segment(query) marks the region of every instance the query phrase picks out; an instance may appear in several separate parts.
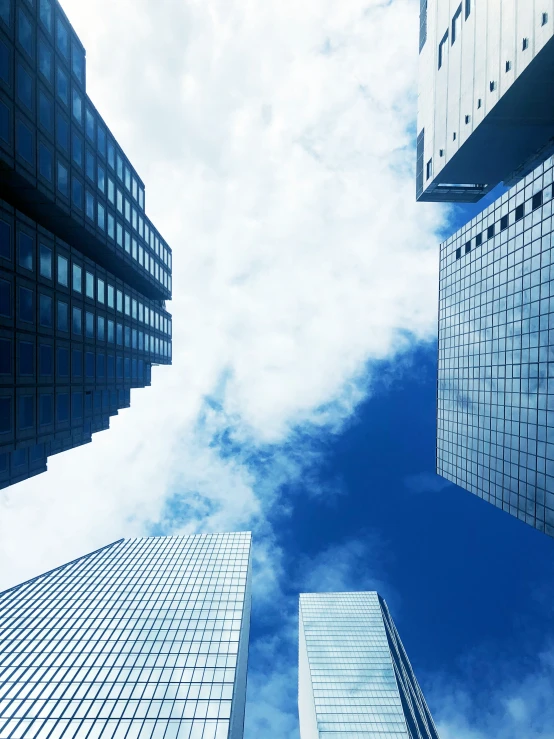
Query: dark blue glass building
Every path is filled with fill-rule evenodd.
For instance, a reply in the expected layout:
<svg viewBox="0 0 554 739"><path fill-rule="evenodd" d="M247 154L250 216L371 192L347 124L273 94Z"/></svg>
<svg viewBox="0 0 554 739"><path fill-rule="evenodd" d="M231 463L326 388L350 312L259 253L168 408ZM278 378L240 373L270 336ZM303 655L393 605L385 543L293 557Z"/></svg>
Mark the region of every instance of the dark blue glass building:
<svg viewBox="0 0 554 739"><path fill-rule="evenodd" d="M0 594L0 736L4 739L243 739L250 614L250 533L139 538L119 541Z"/></svg>
<svg viewBox="0 0 554 739"><path fill-rule="evenodd" d="M130 389L150 385L152 364L171 364L171 319L164 302L171 297L172 252L145 214L145 187L87 95L85 51L57 0L0 0L0 489L45 470L47 456L90 441L92 433L109 427L109 417L130 404Z"/></svg>

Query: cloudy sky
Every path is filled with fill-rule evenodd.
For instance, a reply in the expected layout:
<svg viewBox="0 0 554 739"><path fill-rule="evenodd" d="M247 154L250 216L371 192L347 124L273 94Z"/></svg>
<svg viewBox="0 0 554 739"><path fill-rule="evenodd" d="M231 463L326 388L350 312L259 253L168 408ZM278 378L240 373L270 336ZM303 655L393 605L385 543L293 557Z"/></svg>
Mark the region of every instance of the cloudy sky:
<svg viewBox="0 0 554 739"><path fill-rule="evenodd" d="M48 473L0 493L0 585L9 586L120 537L145 534L244 529L254 531L256 567L247 724L247 739L296 739L296 607L300 590L377 589L386 597L444 739L541 739L554 737L553 548L545 536L433 476L438 241L464 219L463 212L432 204L415 204L414 183L418 0L283 0L273 3L237 0L64 0L63 6L87 49L87 85L89 94L146 184L146 211L173 249L174 366L154 368L152 388L133 392L131 405L87 446L52 458Z"/></svg>

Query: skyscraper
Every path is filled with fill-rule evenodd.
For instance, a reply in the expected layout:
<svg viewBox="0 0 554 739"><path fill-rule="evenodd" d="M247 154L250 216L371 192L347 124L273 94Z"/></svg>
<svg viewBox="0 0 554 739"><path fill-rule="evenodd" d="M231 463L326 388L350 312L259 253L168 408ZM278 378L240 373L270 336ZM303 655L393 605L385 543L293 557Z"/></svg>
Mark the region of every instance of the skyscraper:
<svg viewBox="0 0 554 739"><path fill-rule="evenodd" d="M417 155L417 196L419 200L468 202L478 200L501 181L510 187L554 153L554 97L552 93L554 74L554 4L552 0L420 0L420 58Z"/></svg>
<svg viewBox="0 0 554 739"><path fill-rule="evenodd" d="M554 537L554 251L552 184L553 180L553 161L552 157L489 206L440 246L440 262L437 461L437 473L541 531Z"/></svg>
<svg viewBox="0 0 554 739"><path fill-rule="evenodd" d="M171 296L171 251L145 213L145 190L142 182L87 95L85 51L57 0L0 0L0 489L45 470L47 456L90 441L92 433L109 427L109 417L130 404L130 389L150 385L152 364L171 364L171 318L164 305Z"/></svg>
<svg viewBox="0 0 554 739"><path fill-rule="evenodd" d="M376 592L355 592L351 593L321 593L301 594L299 608L299 711L301 739L346 739L351 737L389 739L439 739L429 711L385 602Z"/></svg>
<svg viewBox="0 0 554 739"><path fill-rule="evenodd" d="M116 542L0 594L0 736L4 739L228 739L242 739L243 730L250 613L250 533L135 538Z"/></svg>

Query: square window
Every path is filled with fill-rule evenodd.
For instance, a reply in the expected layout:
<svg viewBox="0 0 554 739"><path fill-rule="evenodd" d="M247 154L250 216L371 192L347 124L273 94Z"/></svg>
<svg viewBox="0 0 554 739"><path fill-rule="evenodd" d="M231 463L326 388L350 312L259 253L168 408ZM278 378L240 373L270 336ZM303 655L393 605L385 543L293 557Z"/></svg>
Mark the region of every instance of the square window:
<svg viewBox="0 0 554 739"><path fill-rule="evenodd" d="M75 175L72 179L72 205L76 208L82 211L83 209L83 186L81 182Z"/></svg>
<svg viewBox="0 0 554 739"><path fill-rule="evenodd" d="M28 234L21 232L19 234L19 266L30 271L33 271L34 267L33 261L34 241Z"/></svg>
<svg viewBox="0 0 554 739"><path fill-rule="evenodd" d="M68 332L68 320L69 314L68 305L66 302L58 300L57 305L57 329L61 331Z"/></svg>
<svg viewBox="0 0 554 739"><path fill-rule="evenodd" d="M65 105L68 106L69 104L69 85L68 78L66 74L61 67L57 66L56 73L56 91L58 99Z"/></svg>
<svg viewBox="0 0 554 739"><path fill-rule="evenodd" d="M501 219L500 226L502 231L506 230L508 227L508 215L504 215Z"/></svg>
<svg viewBox="0 0 554 739"><path fill-rule="evenodd" d="M482 233L478 233L476 237L476 247L480 246L482 243Z"/></svg>
<svg viewBox="0 0 554 739"><path fill-rule="evenodd" d="M52 177L53 155L46 145L41 142L39 145L39 174L51 183L52 181Z"/></svg>
<svg viewBox="0 0 554 739"><path fill-rule="evenodd" d="M34 136L26 125L22 121L18 120L17 123L16 134L16 144L17 152L21 158L28 162L29 164L34 165Z"/></svg>
<svg viewBox="0 0 554 739"><path fill-rule="evenodd" d="M54 126L53 125L53 104L49 97L40 89L39 96L39 123L52 135Z"/></svg>
<svg viewBox="0 0 554 739"><path fill-rule="evenodd" d="M22 8L18 8L17 39L19 43L31 59L34 59L33 29L31 21Z"/></svg>
<svg viewBox="0 0 554 739"><path fill-rule="evenodd" d="M495 233L495 229L494 225L495 224L491 225L487 228L487 239L489 239L493 238Z"/></svg>
<svg viewBox="0 0 554 739"><path fill-rule="evenodd" d="M28 323L34 323L33 291L27 288L20 286L19 289L19 317L20 321Z"/></svg>
<svg viewBox="0 0 554 739"><path fill-rule="evenodd" d="M56 38L57 48L66 59L69 59L69 33L67 28L65 24L59 16L57 20L56 34Z"/></svg>
<svg viewBox="0 0 554 739"><path fill-rule="evenodd" d="M516 207L515 212L515 220L516 222L520 220L524 217L524 204L521 204Z"/></svg>
<svg viewBox="0 0 554 739"><path fill-rule="evenodd" d="M33 82L31 77L19 62L17 65L17 95L19 100L29 111L33 112Z"/></svg>
<svg viewBox="0 0 554 739"><path fill-rule="evenodd" d="M40 243L39 247L40 269L40 274L41 276L51 280L52 278L52 250L44 244Z"/></svg>
<svg viewBox="0 0 554 739"><path fill-rule="evenodd" d="M69 197L69 188L68 169L58 160L57 167L57 186L60 193L66 197Z"/></svg>
<svg viewBox="0 0 554 739"><path fill-rule="evenodd" d="M40 5L39 14L40 20L49 34L52 30L52 15L51 0L40 0Z"/></svg>
<svg viewBox="0 0 554 739"><path fill-rule="evenodd" d="M86 297L94 300L94 275L86 270Z"/></svg>
<svg viewBox="0 0 554 739"><path fill-rule="evenodd" d="M86 135L90 142L91 141L94 146L95 143L95 135L96 127L94 114L92 110L87 107L86 110Z"/></svg>
<svg viewBox="0 0 554 739"><path fill-rule="evenodd" d="M74 38L72 40L72 69L73 73L79 82L84 86L85 82L85 58L84 53Z"/></svg>
<svg viewBox="0 0 554 739"><path fill-rule="evenodd" d="M41 326L48 328L53 328L53 300L50 296L43 294L39 294L39 322Z"/></svg>
<svg viewBox="0 0 554 739"><path fill-rule="evenodd" d="M533 211L537 209L542 206L543 202L543 192L541 189L541 191L533 195L532 202L532 207Z"/></svg>

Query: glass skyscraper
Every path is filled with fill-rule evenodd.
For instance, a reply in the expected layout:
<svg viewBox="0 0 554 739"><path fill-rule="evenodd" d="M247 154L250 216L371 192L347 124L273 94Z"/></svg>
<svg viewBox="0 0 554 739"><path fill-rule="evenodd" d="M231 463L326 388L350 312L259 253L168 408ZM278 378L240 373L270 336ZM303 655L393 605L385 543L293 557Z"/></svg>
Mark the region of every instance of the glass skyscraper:
<svg viewBox="0 0 554 739"><path fill-rule="evenodd" d="M108 428L110 416L130 405L130 389L150 385L152 365L171 363L172 321L164 302L172 296L172 252L145 213L145 186L86 93L86 62L84 49L57 0L0 0L0 489L45 470L48 456L90 441L93 433Z"/></svg>
<svg viewBox="0 0 554 739"><path fill-rule="evenodd" d="M0 736L4 739L242 739L243 733L250 612L250 533L231 533L204 535L155 537L121 540L0 594Z"/></svg>
<svg viewBox="0 0 554 739"><path fill-rule="evenodd" d="M299 709L301 739L439 739L428 708L385 602L376 592L301 593L299 608Z"/></svg>
<svg viewBox="0 0 554 739"><path fill-rule="evenodd" d="M437 468L439 474L532 526L554 537L554 293L553 160L549 159L440 245L440 272Z"/></svg>

